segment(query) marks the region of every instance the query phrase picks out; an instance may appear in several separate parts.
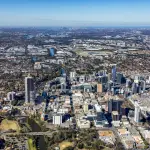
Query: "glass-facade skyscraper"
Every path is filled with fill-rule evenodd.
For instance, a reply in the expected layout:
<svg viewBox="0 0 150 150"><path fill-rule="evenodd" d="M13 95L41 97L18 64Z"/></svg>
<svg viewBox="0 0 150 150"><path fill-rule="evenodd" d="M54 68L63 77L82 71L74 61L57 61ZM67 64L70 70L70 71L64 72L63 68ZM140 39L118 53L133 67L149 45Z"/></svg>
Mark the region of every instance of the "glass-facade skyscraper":
<svg viewBox="0 0 150 150"><path fill-rule="evenodd" d="M28 103L34 102L35 98L35 92L34 83L34 79L31 77L26 77L25 80L25 102Z"/></svg>

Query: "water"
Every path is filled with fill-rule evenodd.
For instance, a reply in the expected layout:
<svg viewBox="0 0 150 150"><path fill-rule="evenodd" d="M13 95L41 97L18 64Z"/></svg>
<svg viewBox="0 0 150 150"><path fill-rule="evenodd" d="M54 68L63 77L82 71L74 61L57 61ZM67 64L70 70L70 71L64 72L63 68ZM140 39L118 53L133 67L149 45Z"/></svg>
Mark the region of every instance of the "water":
<svg viewBox="0 0 150 150"><path fill-rule="evenodd" d="M40 126L37 124L35 120L28 118L28 124L31 126L32 132L41 132L42 131ZM36 142L38 146L39 149L42 150L47 150L46 143L44 137L45 136L38 136Z"/></svg>

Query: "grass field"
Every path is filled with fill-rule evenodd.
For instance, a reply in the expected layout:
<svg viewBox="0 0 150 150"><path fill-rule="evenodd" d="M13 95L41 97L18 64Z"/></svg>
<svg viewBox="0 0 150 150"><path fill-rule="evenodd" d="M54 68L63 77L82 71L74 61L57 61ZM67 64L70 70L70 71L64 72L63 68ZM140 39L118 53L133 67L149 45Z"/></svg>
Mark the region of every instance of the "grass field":
<svg viewBox="0 0 150 150"><path fill-rule="evenodd" d="M73 146L73 142L63 141L65 142L63 142L59 144L60 150L64 150L66 148L70 146Z"/></svg>
<svg viewBox="0 0 150 150"><path fill-rule="evenodd" d="M84 50L78 50L77 49L76 54L82 56L86 56L84 57L88 56L88 53L83 51Z"/></svg>
<svg viewBox="0 0 150 150"><path fill-rule="evenodd" d="M18 132L20 131L20 127L17 121L14 121L5 119L1 122L0 126L0 130L4 131L11 130L16 130L14 131Z"/></svg>
<svg viewBox="0 0 150 150"><path fill-rule="evenodd" d="M29 150L36 150L36 148L33 144L33 140L32 139L28 139L28 142Z"/></svg>

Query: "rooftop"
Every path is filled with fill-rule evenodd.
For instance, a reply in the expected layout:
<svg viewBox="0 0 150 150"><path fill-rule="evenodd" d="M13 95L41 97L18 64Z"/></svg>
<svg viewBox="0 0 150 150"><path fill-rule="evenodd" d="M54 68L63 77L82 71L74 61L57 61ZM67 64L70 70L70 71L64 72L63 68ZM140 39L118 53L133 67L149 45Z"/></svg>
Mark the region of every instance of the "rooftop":
<svg viewBox="0 0 150 150"><path fill-rule="evenodd" d="M108 130L104 131L98 131L99 136L107 136L111 137L115 135L114 134L112 131Z"/></svg>

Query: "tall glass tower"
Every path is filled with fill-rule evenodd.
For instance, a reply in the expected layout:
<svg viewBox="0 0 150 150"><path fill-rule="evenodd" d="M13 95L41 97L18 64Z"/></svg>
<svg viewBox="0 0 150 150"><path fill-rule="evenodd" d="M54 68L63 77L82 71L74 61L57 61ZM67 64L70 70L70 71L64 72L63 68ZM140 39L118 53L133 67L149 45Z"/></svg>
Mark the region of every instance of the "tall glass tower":
<svg viewBox="0 0 150 150"><path fill-rule="evenodd" d="M31 77L26 77L25 80L25 102L28 103L34 102L35 98L35 92L34 83L34 79Z"/></svg>

